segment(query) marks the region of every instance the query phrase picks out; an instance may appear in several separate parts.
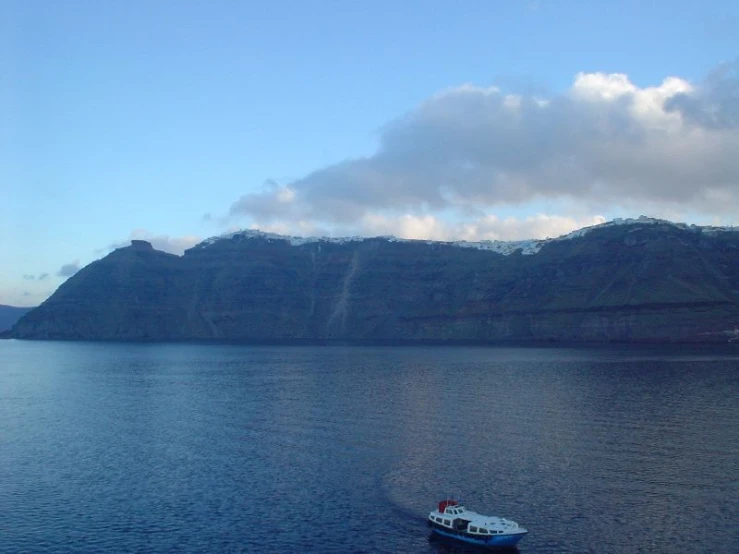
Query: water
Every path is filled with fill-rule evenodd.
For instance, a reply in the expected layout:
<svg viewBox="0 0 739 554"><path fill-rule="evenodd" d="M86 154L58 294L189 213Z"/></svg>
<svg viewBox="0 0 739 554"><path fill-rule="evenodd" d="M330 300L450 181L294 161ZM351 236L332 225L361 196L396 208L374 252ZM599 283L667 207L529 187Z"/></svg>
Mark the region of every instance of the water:
<svg viewBox="0 0 739 554"><path fill-rule="evenodd" d="M739 552L739 350L570 349L350 347L275 347L102 344L0 341L0 552L368 552L443 553L475 551L431 538L424 519L438 499L459 495L471 509L512 518L531 530L518 547L521 553L572 552Z"/></svg>

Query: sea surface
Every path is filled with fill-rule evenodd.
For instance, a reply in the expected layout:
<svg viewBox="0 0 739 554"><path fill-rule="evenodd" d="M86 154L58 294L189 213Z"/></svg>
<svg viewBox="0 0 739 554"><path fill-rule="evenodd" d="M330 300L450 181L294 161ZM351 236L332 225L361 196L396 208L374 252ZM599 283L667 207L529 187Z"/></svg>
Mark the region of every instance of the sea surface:
<svg viewBox="0 0 739 554"><path fill-rule="evenodd" d="M584 552L739 553L739 348L634 348L310 347L34 342L0 340L0 552L145 553L149 552L452 553L479 551L433 538L424 518L440 499L457 496L472 510L511 518L530 530L517 549L522 553Z"/></svg>

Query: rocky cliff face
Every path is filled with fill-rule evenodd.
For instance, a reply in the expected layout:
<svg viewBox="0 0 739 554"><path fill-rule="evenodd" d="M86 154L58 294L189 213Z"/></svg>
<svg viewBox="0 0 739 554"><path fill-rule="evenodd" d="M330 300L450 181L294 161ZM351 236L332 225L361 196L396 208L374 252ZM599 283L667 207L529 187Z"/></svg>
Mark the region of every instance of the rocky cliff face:
<svg viewBox="0 0 739 554"><path fill-rule="evenodd" d="M515 244L485 243L474 245L388 239L300 240L246 231L207 241L187 251L182 257L162 253L139 241L87 266L61 286L51 298L21 319L10 333L17 338L117 340L214 340L543 341L603 342L608 341L724 342L739 339L739 230L691 227L642 218L623 224L606 224L560 239Z"/></svg>

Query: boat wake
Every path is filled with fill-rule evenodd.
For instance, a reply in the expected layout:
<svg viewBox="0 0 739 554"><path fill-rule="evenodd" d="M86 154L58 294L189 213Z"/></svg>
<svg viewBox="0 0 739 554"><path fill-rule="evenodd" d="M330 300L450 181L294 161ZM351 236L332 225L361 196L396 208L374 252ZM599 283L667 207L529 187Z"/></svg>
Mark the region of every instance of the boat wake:
<svg viewBox="0 0 739 554"><path fill-rule="evenodd" d="M385 473L380 480L379 487L385 500L399 511L413 518L419 518L426 522L429 511L435 506L439 498L460 498L459 492L460 488L457 484L450 485L434 477L425 477L413 468L398 467Z"/></svg>
<svg viewBox="0 0 739 554"><path fill-rule="evenodd" d="M421 502L425 499L420 498L411 491L404 487L405 479L399 479L399 473L391 471L385 474L380 480L379 487L384 500L398 515L402 515L406 520L425 523L428 512L427 506L428 502Z"/></svg>

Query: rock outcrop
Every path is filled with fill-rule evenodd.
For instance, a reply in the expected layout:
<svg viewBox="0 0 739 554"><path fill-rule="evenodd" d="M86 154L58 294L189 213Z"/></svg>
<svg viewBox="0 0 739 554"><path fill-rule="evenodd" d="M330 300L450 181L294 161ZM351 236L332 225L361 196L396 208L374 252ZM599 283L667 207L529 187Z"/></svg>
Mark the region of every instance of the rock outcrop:
<svg viewBox="0 0 739 554"><path fill-rule="evenodd" d="M725 342L739 339L739 230L676 225L665 221L641 219L601 225L557 239L514 244L484 243L474 245L384 238L360 239L297 239L248 231L202 242L179 257L158 251L140 240L80 270L43 304L24 316L11 331L13 337L35 339L135 340L332 341L610 342Z"/></svg>

